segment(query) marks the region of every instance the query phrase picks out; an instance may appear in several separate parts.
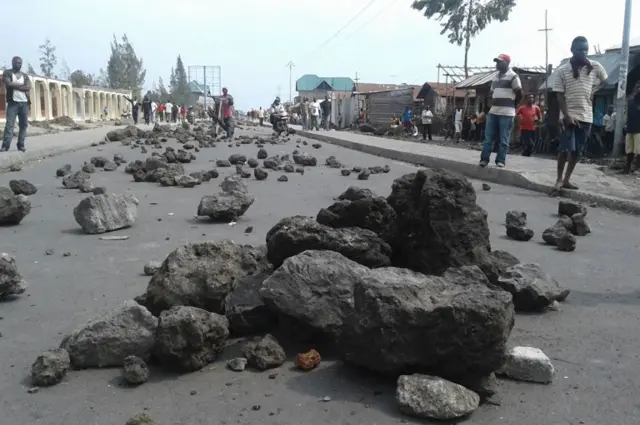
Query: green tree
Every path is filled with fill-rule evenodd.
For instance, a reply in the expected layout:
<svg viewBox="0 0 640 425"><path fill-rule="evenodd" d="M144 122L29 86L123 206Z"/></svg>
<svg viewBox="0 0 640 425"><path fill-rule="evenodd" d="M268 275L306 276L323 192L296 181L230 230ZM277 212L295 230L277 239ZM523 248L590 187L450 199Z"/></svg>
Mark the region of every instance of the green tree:
<svg viewBox="0 0 640 425"><path fill-rule="evenodd" d="M31 64L29 62L27 65L27 73L30 74L36 75L37 74L35 70Z"/></svg>
<svg viewBox="0 0 640 425"><path fill-rule="evenodd" d="M60 70L58 75L61 79L65 80L69 80L71 73L71 71L65 59L61 60Z"/></svg>
<svg viewBox="0 0 640 425"><path fill-rule="evenodd" d="M111 54L107 64L107 82L109 87L116 89L123 89L132 90L134 97L139 97L146 77L146 71L144 68L142 59L138 57L126 34L124 34L119 42L114 34L111 46Z"/></svg>
<svg viewBox="0 0 640 425"><path fill-rule="evenodd" d="M171 80L171 95L174 102L180 105L188 104L190 95L187 74L182 60L180 55L178 55L175 68L172 69Z"/></svg>
<svg viewBox="0 0 640 425"><path fill-rule="evenodd" d="M44 44L39 46L39 50L41 55L40 60L40 68L44 76L49 77L49 78L53 77L53 72L57 63L56 48L47 37Z"/></svg>
<svg viewBox="0 0 640 425"><path fill-rule="evenodd" d="M502 22L508 20L509 15L516 3L516 0L417 0L412 3L412 8L423 12L425 17L442 22L441 35L447 34L450 43L465 47L464 62L465 78L468 78L468 56L471 45L471 39L486 28L488 24L495 20Z"/></svg>
<svg viewBox="0 0 640 425"><path fill-rule="evenodd" d="M107 71L103 68L100 68L97 74L93 75L92 76L92 84L96 86L103 87L109 87L109 79Z"/></svg>
<svg viewBox="0 0 640 425"><path fill-rule="evenodd" d="M81 70L75 70L70 74L68 79L71 83L73 87L81 87L90 86L94 84L92 75Z"/></svg>
<svg viewBox="0 0 640 425"><path fill-rule="evenodd" d="M170 95L164 84L163 80L160 76L158 82L158 86L159 102L164 103L168 101L170 97Z"/></svg>

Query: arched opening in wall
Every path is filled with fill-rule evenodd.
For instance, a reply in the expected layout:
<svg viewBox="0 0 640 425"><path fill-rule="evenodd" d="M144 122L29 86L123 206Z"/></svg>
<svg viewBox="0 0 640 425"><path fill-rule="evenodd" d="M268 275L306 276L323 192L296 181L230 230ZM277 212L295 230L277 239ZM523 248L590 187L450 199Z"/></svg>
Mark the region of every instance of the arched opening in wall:
<svg viewBox="0 0 640 425"><path fill-rule="evenodd" d="M47 87L45 83L41 81L35 81L37 97L35 101L37 108L40 112L39 117L41 119L47 119L47 108L48 110L47 101ZM34 102L32 100L32 105Z"/></svg>
<svg viewBox="0 0 640 425"><path fill-rule="evenodd" d="M78 93L74 91L73 93L73 97L74 101L73 103L75 111L75 116L79 118L84 118L82 112L82 108L83 104L81 99L79 93Z"/></svg>
<svg viewBox="0 0 640 425"><path fill-rule="evenodd" d="M92 117L94 120L98 118L99 117L101 113L99 94L94 92L93 95L93 112Z"/></svg>
<svg viewBox="0 0 640 425"><path fill-rule="evenodd" d="M0 119L5 119L6 117L6 92L5 87L3 81L0 80Z"/></svg>
<svg viewBox="0 0 640 425"><path fill-rule="evenodd" d="M63 116L67 116L71 117L76 114L71 111L70 109L71 93L68 85L62 85L61 88L62 108L61 113ZM75 110L75 106L73 109Z"/></svg>
<svg viewBox="0 0 640 425"><path fill-rule="evenodd" d="M101 106L99 112L102 119L106 119L105 114L105 108L107 108L106 100L106 96L105 93L100 93L99 98L100 96L100 104Z"/></svg>
<svg viewBox="0 0 640 425"><path fill-rule="evenodd" d="M61 112L59 109L58 103L61 95L59 91L59 87L53 83L49 83L49 88L51 95L51 118L55 118L60 116Z"/></svg>
<svg viewBox="0 0 640 425"><path fill-rule="evenodd" d="M92 119L93 117L91 110L92 112L92 93L85 90L84 95L85 115L85 119Z"/></svg>

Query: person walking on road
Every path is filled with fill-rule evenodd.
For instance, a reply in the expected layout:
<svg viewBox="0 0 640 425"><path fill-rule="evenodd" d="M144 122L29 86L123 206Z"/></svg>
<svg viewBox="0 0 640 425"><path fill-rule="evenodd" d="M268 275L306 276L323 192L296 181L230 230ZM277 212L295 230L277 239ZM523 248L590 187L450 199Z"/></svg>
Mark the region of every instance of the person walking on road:
<svg viewBox="0 0 640 425"><path fill-rule="evenodd" d="M300 113L302 129L306 130L308 129L309 119L309 105L308 98L304 97L301 103L300 104Z"/></svg>
<svg viewBox="0 0 640 425"><path fill-rule="evenodd" d="M520 119L521 142L523 147L522 156L530 156L533 150L535 139L535 130L536 122L541 121L542 117L541 111L537 105L534 105L534 95L529 94L525 105L519 107L517 111L517 115Z"/></svg>
<svg viewBox="0 0 640 425"><path fill-rule="evenodd" d="M151 93L152 92L148 91L143 98L142 106L143 110L143 115L145 124L148 125L150 124L151 116Z"/></svg>
<svg viewBox="0 0 640 425"><path fill-rule="evenodd" d="M633 163L635 157L636 169L640 169L640 80L634 86L633 94L628 104L627 121L627 133L625 142L626 164L623 172L627 174L631 172L632 163Z"/></svg>
<svg viewBox="0 0 640 425"><path fill-rule="evenodd" d="M458 106L455 110L454 115L454 135L453 139L457 141L459 141L460 140L463 128L462 113L462 108Z"/></svg>
<svg viewBox="0 0 640 425"><path fill-rule="evenodd" d="M151 123L155 123L156 121L156 112L157 114L158 107L157 103L154 101L152 101L151 104Z"/></svg>
<svg viewBox="0 0 640 425"><path fill-rule="evenodd" d="M553 90L557 95L563 129L560 139L557 167L557 181L552 194L562 189L578 190L578 186L572 183L570 179L589 136L593 120L593 110L592 99L596 89L607 80L608 76L603 66L599 63L588 59L589 44L585 37L579 36L574 39L571 45L572 56L568 63L558 67Z"/></svg>
<svg viewBox="0 0 640 425"><path fill-rule="evenodd" d="M430 109L430 105L427 105L421 114L422 126L423 140L427 140L427 135L430 142L432 139L432 126L433 114Z"/></svg>
<svg viewBox="0 0 640 425"><path fill-rule="evenodd" d="M234 132L234 101L233 97L229 94L227 88L223 88L222 93L220 100L222 115L223 120L221 124L222 129L226 132L229 139L233 138Z"/></svg>
<svg viewBox="0 0 640 425"><path fill-rule="evenodd" d="M509 67L511 60L510 56L506 54L500 54L494 60L498 72L491 83L491 108L486 118L485 136L480 163L480 167L486 167L489 162L494 140L498 135L499 146L495 164L500 168L505 166L509 145L509 141L516 111L515 106L519 104L522 97L522 86L519 76Z"/></svg>
<svg viewBox="0 0 640 425"><path fill-rule="evenodd" d="M170 100L166 102L164 106L165 108L165 119L168 124L171 122L171 116L173 105Z"/></svg>
<svg viewBox="0 0 640 425"><path fill-rule="evenodd" d="M26 152L25 143L28 125L28 119L30 100L29 94L30 86L30 79L26 73L21 72L22 62L22 58L15 56L12 60L12 68L3 72L3 81L6 92L6 119L2 145L0 152L4 152L8 151L11 145L16 119L18 120L19 130L17 144L17 149L22 152Z"/></svg>
<svg viewBox="0 0 640 425"><path fill-rule="evenodd" d="M321 108L319 103L318 103L316 98L313 98L312 101L309 106L310 114L310 128L308 129L312 130L315 128L316 131L319 131L319 126L320 110Z"/></svg>
<svg viewBox="0 0 640 425"><path fill-rule="evenodd" d="M330 125L331 103L331 102L328 95L326 95L324 101L320 104L322 112L322 120L324 124L324 129L329 131Z"/></svg>
<svg viewBox="0 0 640 425"><path fill-rule="evenodd" d="M262 126L263 126L264 120L264 111L262 107L261 106L257 112L257 116L259 121L259 125Z"/></svg>
<svg viewBox="0 0 640 425"><path fill-rule="evenodd" d="M607 112L603 118L604 132L604 140L606 148L608 153L612 153L613 149L616 114L614 110L614 105L609 105Z"/></svg>

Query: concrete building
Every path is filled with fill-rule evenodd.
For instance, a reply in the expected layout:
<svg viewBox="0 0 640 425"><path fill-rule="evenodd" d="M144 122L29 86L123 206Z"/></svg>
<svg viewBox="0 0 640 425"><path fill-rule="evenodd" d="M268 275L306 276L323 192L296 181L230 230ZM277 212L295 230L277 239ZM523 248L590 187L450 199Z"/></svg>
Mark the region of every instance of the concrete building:
<svg viewBox="0 0 640 425"><path fill-rule="evenodd" d="M351 78L345 77L321 77L311 74L305 74L296 81L296 90L300 99L306 97L311 98L322 99L326 96L332 98L341 98L350 96L356 89L356 84Z"/></svg>
<svg viewBox="0 0 640 425"><path fill-rule="evenodd" d="M119 118L123 112L130 109L130 104L124 97L131 97L131 91L110 89L99 87L84 87L74 88L69 81L60 80L29 74L31 82L31 88L30 92L31 106L29 113L29 120L34 121L50 120L58 117L67 116L79 121L94 120L103 118L105 106L107 110L106 119L112 119ZM6 118L6 91L3 83L0 79L0 122L4 122Z"/></svg>

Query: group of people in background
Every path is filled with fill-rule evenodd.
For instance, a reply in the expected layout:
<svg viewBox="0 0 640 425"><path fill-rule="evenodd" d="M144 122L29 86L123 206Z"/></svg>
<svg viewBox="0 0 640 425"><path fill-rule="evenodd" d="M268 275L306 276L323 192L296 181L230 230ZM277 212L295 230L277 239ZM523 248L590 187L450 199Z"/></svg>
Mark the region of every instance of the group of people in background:
<svg viewBox="0 0 640 425"><path fill-rule="evenodd" d="M155 123L156 121L168 123L182 121L186 119L187 108L183 105L174 104L171 100L164 103L157 103L151 99L151 93L149 90L143 98L141 103L136 97L130 98L123 96L131 105L131 114L134 124L138 124L140 110L142 110L144 123L148 125Z"/></svg>
<svg viewBox="0 0 640 425"><path fill-rule="evenodd" d="M327 95L323 101L319 102L314 96L310 101L308 97L304 97L300 105L300 114L301 124L304 130L314 130L319 131L320 127L324 128L326 130L330 129L331 115L331 101Z"/></svg>

